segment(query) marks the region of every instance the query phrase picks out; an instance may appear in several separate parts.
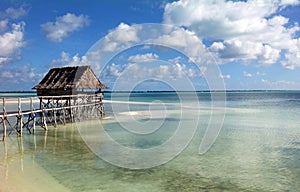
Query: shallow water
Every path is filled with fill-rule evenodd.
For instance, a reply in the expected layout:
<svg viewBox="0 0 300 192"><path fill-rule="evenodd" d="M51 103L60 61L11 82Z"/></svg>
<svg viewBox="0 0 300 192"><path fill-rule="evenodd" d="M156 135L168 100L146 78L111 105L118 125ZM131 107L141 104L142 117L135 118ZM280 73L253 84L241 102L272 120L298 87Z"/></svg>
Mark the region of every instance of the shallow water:
<svg viewBox="0 0 300 192"><path fill-rule="evenodd" d="M92 137L98 131L93 127L81 131L80 127L85 124L90 126L92 122L80 122L75 124L61 125L56 128L50 127L48 133L39 128L35 135L24 134L22 139L14 135L8 137L6 142L0 142L0 191L117 191L297 191L300 187L300 92L285 93L232 93L227 95L227 108L226 115L222 129L213 146L208 152L202 155L198 154L199 146L210 118L210 99L206 96L200 97L201 108L185 107L184 109L187 116L182 116L175 106L167 106L168 113L161 114L161 106L152 107L150 113L148 105L131 105L130 110L137 112L130 115L125 113L122 107L118 113L118 123L112 113L110 105L106 106L107 114L105 119L93 123L100 125L99 134L105 131L113 138L124 146L144 149L159 146L171 136L180 121L186 127L194 126L194 119L198 116L196 111L200 112L198 128L191 142L185 150L172 160L162 165L148 169L134 170L118 167L104 161L94 154L81 137L84 133L96 142L102 138ZM143 135L134 135L123 130L119 122L127 123L132 121L160 123L163 115L163 123L160 129L151 134ZM139 101L150 102L159 98L164 102L177 102L176 97L169 98L173 95L167 97L142 94L130 99ZM122 95L118 95L118 99L122 100Z"/></svg>

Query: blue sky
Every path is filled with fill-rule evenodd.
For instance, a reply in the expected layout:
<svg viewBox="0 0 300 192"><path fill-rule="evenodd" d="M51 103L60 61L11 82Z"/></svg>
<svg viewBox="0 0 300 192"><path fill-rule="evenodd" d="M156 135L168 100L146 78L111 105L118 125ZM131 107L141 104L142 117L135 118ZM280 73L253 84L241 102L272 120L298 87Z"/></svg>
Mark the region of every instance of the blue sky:
<svg viewBox="0 0 300 192"><path fill-rule="evenodd" d="M246 1L200 0L156 0L70 0L66 1L54 0L49 1L33 0L1 0L0 8L0 91L29 90L42 79L46 72L52 67L62 67L72 65L91 65L97 76L113 90L121 89L130 90L136 87L143 89L160 90L170 87L173 89L194 90L214 89L209 86L215 82L224 82L225 89L300 89L300 29L299 24L300 0L283 0L267 1L250 0ZM213 65L218 72L213 73L214 77L209 79L206 75L213 75L205 71ZM168 31L162 25L168 25Z"/></svg>

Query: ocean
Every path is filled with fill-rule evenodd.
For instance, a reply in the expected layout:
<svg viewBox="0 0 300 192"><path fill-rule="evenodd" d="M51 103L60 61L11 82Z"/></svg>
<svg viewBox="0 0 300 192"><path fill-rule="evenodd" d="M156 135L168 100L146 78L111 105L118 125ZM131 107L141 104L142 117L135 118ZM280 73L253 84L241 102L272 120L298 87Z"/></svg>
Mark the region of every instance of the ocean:
<svg viewBox="0 0 300 192"><path fill-rule="evenodd" d="M144 191L178 191L182 192L201 191L299 191L300 185L300 91L231 91L226 93L222 92L214 92L215 97L209 92L166 92L106 93L105 98L106 115L103 119L91 121L78 121L74 123L55 127L49 126L47 133L41 128L37 128L36 134L29 134L24 130L22 139L12 133L4 142L0 141L0 191ZM200 154L201 145L207 148ZM11 97L23 96L15 94Z"/></svg>

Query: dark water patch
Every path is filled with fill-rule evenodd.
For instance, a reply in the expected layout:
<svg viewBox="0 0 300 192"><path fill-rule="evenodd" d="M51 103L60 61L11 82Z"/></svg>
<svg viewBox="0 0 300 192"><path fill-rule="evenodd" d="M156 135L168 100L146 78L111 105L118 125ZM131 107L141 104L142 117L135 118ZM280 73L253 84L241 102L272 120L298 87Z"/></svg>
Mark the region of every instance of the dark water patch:
<svg viewBox="0 0 300 192"><path fill-rule="evenodd" d="M134 170L125 168L115 167L112 166L112 170L113 179L116 180L121 180L129 182L136 182L137 180L142 181L140 180L149 181L150 178L155 179L154 175L158 174L157 173L157 169L155 168L144 169L138 170Z"/></svg>
<svg viewBox="0 0 300 192"><path fill-rule="evenodd" d="M167 118L167 120L164 119L166 118L156 118L156 126L158 123L160 127L157 129L153 129L150 124L144 126L148 126L149 133L145 134L137 134L133 132L130 131L132 124L131 124L127 122L114 122L105 124L104 127L105 131L115 140L123 145L128 147L147 148L160 145L161 144L171 137L174 132L177 128L179 123L179 119L170 117L172 118ZM146 122L147 118L146 118L144 122ZM132 125L134 126L138 126L138 124L136 125ZM138 127L135 128L138 129Z"/></svg>
<svg viewBox="0 0 300 192"><path fill-rule="evenodd" d="M210 191L217 191L215 192L228 191L234 192L243 191L257 191L257 189L246 189L242 188L228 179L224 178L210 178L204 177L198 174L189 174L182 172L176 171L171 172L173 173L168 173L168 174L165 178L162 183L164 191L169 192L189 192ZM263 190L258 190L261 191Z"/></svg>
<svg viewBox="0 0 300 192"><path fill-rule="evenodd" d="M135 142L135 147L138 148L144 149L153 147L161 145L163 142L162 140L152 139L154 140L144 139L140 139Z"/></svg>
<svg viewBox="0 0 300 192"><path fill-rule="evenodd" d="M300 148L291 147L288 147L281 149L282 157L286 158L290 160L294 160L295 161L300 160ZM300 169L300 165L299 163L299 167Z"/></svg>
<svg viewBox="0 0 300 192"><path fill-rule="evenodd" d="M142 118L137 120L141 122L156 121L168 121L171 122L169 121L178 122L182 120L180 118L176 118L169 117L165 118Z"/></svg>

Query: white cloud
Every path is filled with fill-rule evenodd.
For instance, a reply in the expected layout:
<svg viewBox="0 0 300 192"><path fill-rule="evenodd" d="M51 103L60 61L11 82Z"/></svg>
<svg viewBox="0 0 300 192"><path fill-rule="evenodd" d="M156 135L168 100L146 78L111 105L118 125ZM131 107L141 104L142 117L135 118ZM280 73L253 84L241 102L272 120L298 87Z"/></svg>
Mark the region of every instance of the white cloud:
<svg viewBox="0 0 300 192"><path fill-rule="evenodd" d="M284 61L282 61L282 66L288 69L293 70L297 67L300 67L300 37L299 39L295 39L293 42L293 44L290 49L286 52L285 56L286 60Z"/></svg>
<svg viewBox="0 0 300 192"><path fill-rule="evenodd" d="M257 71L256 74L258 76L265 76L267 74L262 72Z"/></svg>
<svg viewBox="0 0 300 192"><path fill-rule="evenodd" d="M10 71L5 71L3 70L0 75L1 77L1 79L9 79L14 77L14 74Z"/></svg>
<svg viewBox="0 0 300 192"><path fill-rule="evenodd" d="M169 63L173 63L174 64L179 63L183 61L183 58L179 56L176 57L168 60Z"/></svg>
<svg viewBox="0 0 300 192"><path fill-rule="evenodd" d="M253 75L252 74L245 71L243 71L244 78L245 77L252 77Z"/></svg>
<svg viewBox="0 0 300 192"><path fill-rule="evenodd" d="M115 52L122 51L132 46L137 45L144 43L160 45L176 49L183 52L188 54L188 56L195 60L197 59L204 58L206 53L205 47L200 39L196 35L194 32L180 28L175 28L171 26L166 26L154 24L136 25L129 26L129 25L122 23L121 24L104 37L101 42L101 50L105 52Z"/></svg>
<svg viewBox="0 0 300 192"><path fill-rule="evenodd" d="M169 59L168 62L171 63L173 68L177 68L177 69L172 71L180 71L180 74L176 75L179 77L186 76L190 78L199 77L203 77L203 75L205 71L207 68L203 66L200 66L192 64L188 65L184 64L181 63L185 63L184 59L181 57L179 56L172 59ZM178 70L178 69L182 69L180 70Z"/></svg>
<svg viewBox="0 0 300 192"><path fill-rule="evenodd" d="M114 75L112 76L119 77L121 75L122 69L121 70L122 66L118 65L117 65L113 63L111 66L110 65L108 69L109 75Z"/></svg>
<svg viewBox="0 0 300 192"><path fill-rule="evenodd" d="M29 11L24 8L26 7L21 7L16 9L14 8L7 8L5 11L5 16L10 18L13 19L17 19L23 16L27 15L28 12Z"/></svg>
<svg viewBox="0 0 300 192"><path fill-rule="evenodd" d="M171 26L155 24L133 25L132 26L122 23L121 24L100 40L90 49L89 54L92 53L97 56L97 60L92 61L91 63L89 55L87 59L95 71L97 68L96 73L111 74L119 74L120 70L113 73L114 70L119 70L119 68L112 68L110 73L107 67L102 73L101 70L110 59L114 57L119 53L131 47L141 46L142 54L133 55L126 61L130 63L141 63L161 59L158 55L150 52L145 54L145 50L156 45L160 48L166 47L166 49L157 49L161 51L172 49L182 53L186 55L190 61L206 63L208 54L201 40L191 31L180 28L175 28ZM173 68L169 67L167 71L175 74L171 77L179 77L180 67L175 65ZM197 76L201 72L196 72L192 69L188 69L184 74L188 74L191 76ZM152 71L147 71L149 69L144 69L150 74L160 76L164 73L160 73ZM179 61L173 64L183 65Z"/></svg>
<svg viewBox="0 0 300 192"><path fill-rule="evenodd" d="M74 31L77 31L82 28L89 25L90 21L88 17L89 16L84 15L80 14L82 15L76 16L77 15L71 13L67 13L66 15L59 17L57 17L55 22L48 22L41 25L42 29L47 33L46 36L49 39L53 41L60 42Z"/></svg>
<svg viewBox="0 0 300 192"><path fill-rule="evenodd" d="M266 87L265 88L265 89L269 89L282 90L280 89L287 90L299 90L300 88L300 83L298 82L282 80L272 81L265 79L261 79L262 86Z"/></svg>
<svg viewBox="0 0 300 192"><path fill-rule="evenodd" d="M287 59L287 61L283 61L282 64L282 66L288 69L293 70L297 67L300 67L300 52L293 52L295 53L287 52L289 53L285 54L285 56Z"/></svg>
<svg viewBox="0 0 300 192"><path fill-rule="evenodd" d="M131 56L128 58L128 62L136 63L140 63L151 62L156 60L160 57L156 54L151 53L148 53L144 54L139 54Z"/></svg>
<svg viewBox="0 0 300 192"><path fill-rule="evenodd" d="M0 80L1 78L0 85L1 89L8 90L13 90L11 89L20 90L27 90L31 89L34 84L41 80L43 73L39 72L36 68L33 68L30 64L26 64L24 65L20 65L11 67L9 66L5 68L3 68L0 72Z"/></svg>
<svg viewBox="0 0 300 192"><path fill-rule="evenodd" d="M20 58L20 48L24 46L25 44L24 39L23 41L25 24L24 22L21 22L17 24L12 24L10 29L2 34L0 34L0 66L7 63ZM7 26L7 22L4 22L6 26Z"/></svg>
<svg viewBox="0 0 300 192"><path fill-rule="evenodd" d="M269 3L258 3L253 2L249 3L245 2L205 1L191 0L189 1L181 0L166 5L164 19L166 23L173 24L180 26L185 26L196 32L200 37L218 39L222 39L230 37L235 37L251 31L261 29L265 23L259 18L267 16L269 12L273 13L275 11L275 7ZM249 25L250 23L255 25Z"/></svg>
<svg viewBox="0 0 300 192"><path fill-rule="evenodd" d="M124 23L120 23L118 27L114 30L118 32L116 33L115 33L111 36L107 36L108 38L112 38L112 36L114 40L118 42L124 42L131 41L135 42L139 40L139 38L137 36L137 32L139 28L138 27L136 28L128 25Z"/></svg>
<svg viewBox="0 0 300 192"><path fill-rule="evenodd" d="M277 49L272 47L269 45L262 45L261 48L260 52L257 56L257 61L262 64L265 65L273 64L277 62L280 57L280 53L281 51Z"/></svg>
<svg viewBox="0 0 300 192"><path fill-rule="evenodd" d="M0 18L13 19L19 19L19 18L27 15L29 9L24 6L22 6L18 8L14 8L10 7L5 10L6 11L0 12Z"/></svg>
<svg viewBox="0 0 300 192"><path fill-rule="evenodd" d="M111 52L116 50L116 49L120 50L126 48L127 45L131 43L140 41L139 36L138 38L138 33L141 29L141 27L137 26L130 26L124 23L120 23L118 27L117 27L107 35L104 37L103 42L103 51Z"/></svg>
<svg viewBox="0 0 300 192"><path fill-rule="evenodd" d="M221 0L215 1L182 0L167 4L165 8L164 19L165 23L173 24L179 26L185 26L194 31L201 37L205 38L220 39L225 39L238 36L262 32L267 28L267 17L275 13L283 6L299 4L299 1L280 1L281 3L274 1L264 1L250 0L245 2L243 1L229 1Z"/></svg>
<svg viewBox="0 0 300 192"><path fill-rule="evenodd" d="M268 65L273 64L279 61L282 50L290 50L294 45L295 35L300 29L297 23L291 23L288 18L278 15L279 11L290 5L298 5L300 0L279 1L259 1L255 0L241 1L230 1L220 0L216 1L180 0L175 2L166 4L163 22L177 26L183 26L192 31L199 37L203 39L208 39L213 42L209 49L219 58L219 62L223 63L227 62L240 60L245 61L256 61L263 65ZM298 66L290 63L283 66ZM287 59L295 56L287 54ZM287 52L292 53L292 51Z"/></svg>
<svg viewBox="0 0 300 192"><path fill-rule="evenodd" d="M256 73L250 73L246 71L243 71L243 76L246 77L250 78L253 77L257 76L255 77L260 76L264 76L267 74L262 72L257 71Z"/></svg>
<svg viewBox="0 0 300 192"><path fill-rule="evenodd" d="M199 68L202 66L190 67L189 63L186 60L201 61L205 64L207 64L205 61L208 53L205 48L201 40L191 31L181 28L175 28L170 26L154 24L136 25L131 26L123 23L121 24L100 40L91 48L86 56L86 60L92 67L96 74L100 74L102 80L108 84L121 79L128 85L132 85L133 80L137 82L141 79L146 78L161 79L165 80L167 79L172 81L185 78L204 77ZM169 60L168 64L161 64L155 61L154 65L144 65L145 62L156 60L160 60L159 53L151 53L149 48L154 46L160 47L158 48L165 47L168 49L156 49L163 51L171 49L175 50L187 56L182 62L180 57ZM109 63L117 54L134 46L140 47L143 53L132 55L126 60L128 63L125 64ZM64 55L59 59L51 61L51 65L61 66L68 65L74 62L70 55ZM124 61L124 56L117 57L123 61ZM184 65L184 61L188 63ZM149 52L144 52L149 49ZM91 58L96 58L92 60Z"/></svg>
<svg viewBox="0 0 300 192"><path fill-rule="evenodd" d="M155 39L152 39L153 43L160 44L171 47L172 48L181 50L189 56L191 60L195 62L195 61L200 62L204 60L208 57L207 52L204 45L201 40L201 39L198 38L194 32L180 28L173 28L170 32L166 32L159 36Z"/></svg>
<svg viewBox="0 0 300 192"><path fill-rule="evenodd" d="M226 79L230 79L231 77L231 75L227 74L225 75L221 74L220 73L219 78Z"/></svg>
<svg viewBox="0 0 300 192"><path fill-rule="evenodd" d="M113 81L117 78L127 79L127 81L137 81L144 78L148 79L150 78L163 80L164 79L179 80L185 78L192 78L201 76L199 70L198 73L195 69L188 67L184 64L172 64L164 65L164 64L152 66L140 64L139 63L119 64L112 63L111 65L106 66L105 70L103 70L100 76L105 80L103 81L108 81L112 80Z"/></svg>
<svg viewBox="0 0 300 192"><path fill-rule="evenodd" d="M237 39L229 39L231 40L227 40L222 43L218 42L214 42L209 49L210 51L215 52L217 56L225 61L233 61L238 59L243 60L255 60L259 63L265 65L272 64L276 62L280 57L280 50L279 50L268 45L264 45L263 43L249 41L245 41Z"/></svg>
<svg viewBox="0 0 300 192"><path fill-rule="evenodd" d="M299 3L299 0L280 0L279 3L281 6L296 5L300 4Z"/></svg>
<svg viewBox="0 0 300 192"><path fill-rule="evenodd" d="M27 11L24 6L21 7L16 9L11 7L2 12L0 12L0 66L20 59L21 55L21 49L19 49L26 45L25 44L24 38L25 22L21 21L17 22L11 20L15 20L27 14Z"/></svg>
<svg viewBox="0 0 300 192"><path fill-rule="evenodd" d="M4 20L0 20L0 34L8 29L8 20L6 19Z"/></svg>
<svg viewBox="0 0 300 192"><path fill-rule="evenodd" d="M152 72L151 75L152 76L155 78L160 79L169 78L174 80L181 79L185 77L191 77L188 75L194 75L191 70L190 72L189 70L185 64L181 64L177 63L178 64L164 65L160 65L160 66L156 68L152 68L151 71Z"/></svg>
<svg viewBox="0 0 300 192"><path fill-rule="evenodd" d="M81 57L77 54L73 55L75 56L70 56L70 54L66 52L62 52L61 55L62 56L58 59L53 59L48 65L48 66L53 67L59 67L72 66L89 65L90 65L89 61L86 55Z"/></svg>

